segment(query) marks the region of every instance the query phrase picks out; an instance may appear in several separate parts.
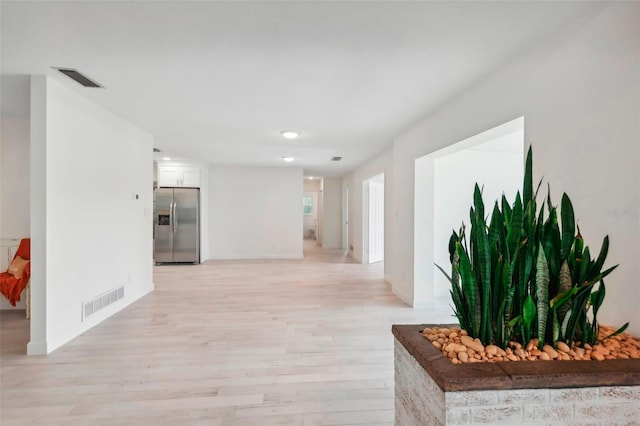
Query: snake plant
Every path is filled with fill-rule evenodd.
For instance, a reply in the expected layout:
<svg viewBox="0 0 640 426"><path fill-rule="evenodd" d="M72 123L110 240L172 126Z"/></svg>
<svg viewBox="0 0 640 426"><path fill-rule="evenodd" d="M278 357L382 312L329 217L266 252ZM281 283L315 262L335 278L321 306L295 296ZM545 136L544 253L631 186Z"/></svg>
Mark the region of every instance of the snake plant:
<svg viewBox="0 0 640 426"><path fill-rule="evenodd" d="M454 305L454 313L460 324L472 337L477 337L485 344L496 344L505 349L509 341L518 341L526 344L531 338L538 338L540 349L545 343L557 347L558 342L586 344L596 344L599 330L597 315L605 297L605 279L618 265L603 270L609 247L609 237L604 238L597 258L593 259L576 223L573 206L567 194L563 194L559 208L552 203L549 186L546 200L538 210L537 203L541 180L534 192L532 177L532 151L529 147L526 159L522 194L518 192L513 202L509 203L505 196L495 202L489 219L486 214L480 187L475 185L470 215L470 230L463 224L459 231L453 231L449 243L451 273L436 265L447 277L451 284L450 294ZM613 334L621 333L628 327L627 323Z"/></svg>

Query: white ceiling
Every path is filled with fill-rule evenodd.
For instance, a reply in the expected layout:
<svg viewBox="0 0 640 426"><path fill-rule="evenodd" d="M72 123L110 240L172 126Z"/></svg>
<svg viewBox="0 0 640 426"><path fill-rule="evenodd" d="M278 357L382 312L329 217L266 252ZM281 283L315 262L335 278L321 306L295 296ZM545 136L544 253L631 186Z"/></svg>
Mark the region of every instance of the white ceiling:
<svg viewBox="0 0 640 426"><path fill-rule="evenodd" d="M366 2L360 1L218 2L208 1L1 2L1 74L47 74L151 133L164 155L208 162L217 165L303 167L306 174L330 176L343 175L390 145L394 137L423 117L549 34L595 7L591 2ZM106 89L85 89L49 67L73 67L104 85ZM303 132L297 141L285 141L278 133L285 128ZM283 164L281 156L296 156L296 162ZM341 163L328 161L334 156L343 156Z"/></svg>

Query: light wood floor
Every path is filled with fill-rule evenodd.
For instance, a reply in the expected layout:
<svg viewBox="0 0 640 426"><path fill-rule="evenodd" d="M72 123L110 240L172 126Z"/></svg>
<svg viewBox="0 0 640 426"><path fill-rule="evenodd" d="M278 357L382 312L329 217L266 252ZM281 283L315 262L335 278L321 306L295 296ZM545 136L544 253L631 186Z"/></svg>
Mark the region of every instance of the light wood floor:
<svg viewBox="0 0 640 426"><path fill-rule="evenodd" d="M28 425L392 425L394 419L393 370L393 340L390 330L392 323L452 322L449 306L429 311L412 310L395 297L383 279L383 264L363 265L353 263L340 252L321 251L313 241L305 241L305 261L217 261L195 266L158 266L154 273L155 291L47 356L24 356L29 327L23 311L1 312L0 419L1 426Z"/></svg>

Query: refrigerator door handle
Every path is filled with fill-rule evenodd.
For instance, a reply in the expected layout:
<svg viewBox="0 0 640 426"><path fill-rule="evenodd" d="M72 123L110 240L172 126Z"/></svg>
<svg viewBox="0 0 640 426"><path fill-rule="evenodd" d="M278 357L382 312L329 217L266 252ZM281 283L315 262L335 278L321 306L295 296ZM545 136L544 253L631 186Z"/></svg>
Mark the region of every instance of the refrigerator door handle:
<svg viewBox="0 0 640 426"><path fill-rule="evenodd" d="M176 233L177 231L178 222L177 217L177 204L175 201L173 204L173 212L172 212L174 228L173 232Z"/></svg>
<svg viewBox="0 0 640 426"><path fill-rule="evenodd" d="M177 211L177 202L174 202L173 209L174 230L174 233L177 233L178 224Z"/></svg>

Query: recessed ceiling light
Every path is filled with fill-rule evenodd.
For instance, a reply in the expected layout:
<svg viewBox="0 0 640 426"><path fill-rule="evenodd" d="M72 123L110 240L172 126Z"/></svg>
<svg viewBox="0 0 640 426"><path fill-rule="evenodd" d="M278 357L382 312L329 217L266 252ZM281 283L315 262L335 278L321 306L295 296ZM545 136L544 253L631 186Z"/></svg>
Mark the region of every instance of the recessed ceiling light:
<svg viewBox="0 0 640 426"><path fill-rule="evenodd" d="M162 160L167 161L171 160L171 158L169 157L163 157Z"/></svg>
<svg viewBox="0 0 640 426"><path fill-rule="evenodd" d="M295 131L291 130L283 130L285 131L281 131L281 134L284 138L289 139L295 139L299 137L300 136L300 132Z"/></svg>
<svg viewBox="0 0 640 426"><path fill-rule="evenodd" d="M313 180L315 178L313 176L312 176L305 177L309 180Z"/></svg>
<svg viewBox="0 0 640 426"><path fill-rule="evenodd" d="M295 158L293 157L288 156L284 156L283 158L282 156L282 160L286 161L287 162L291 162L295 160Z"/></svg>

